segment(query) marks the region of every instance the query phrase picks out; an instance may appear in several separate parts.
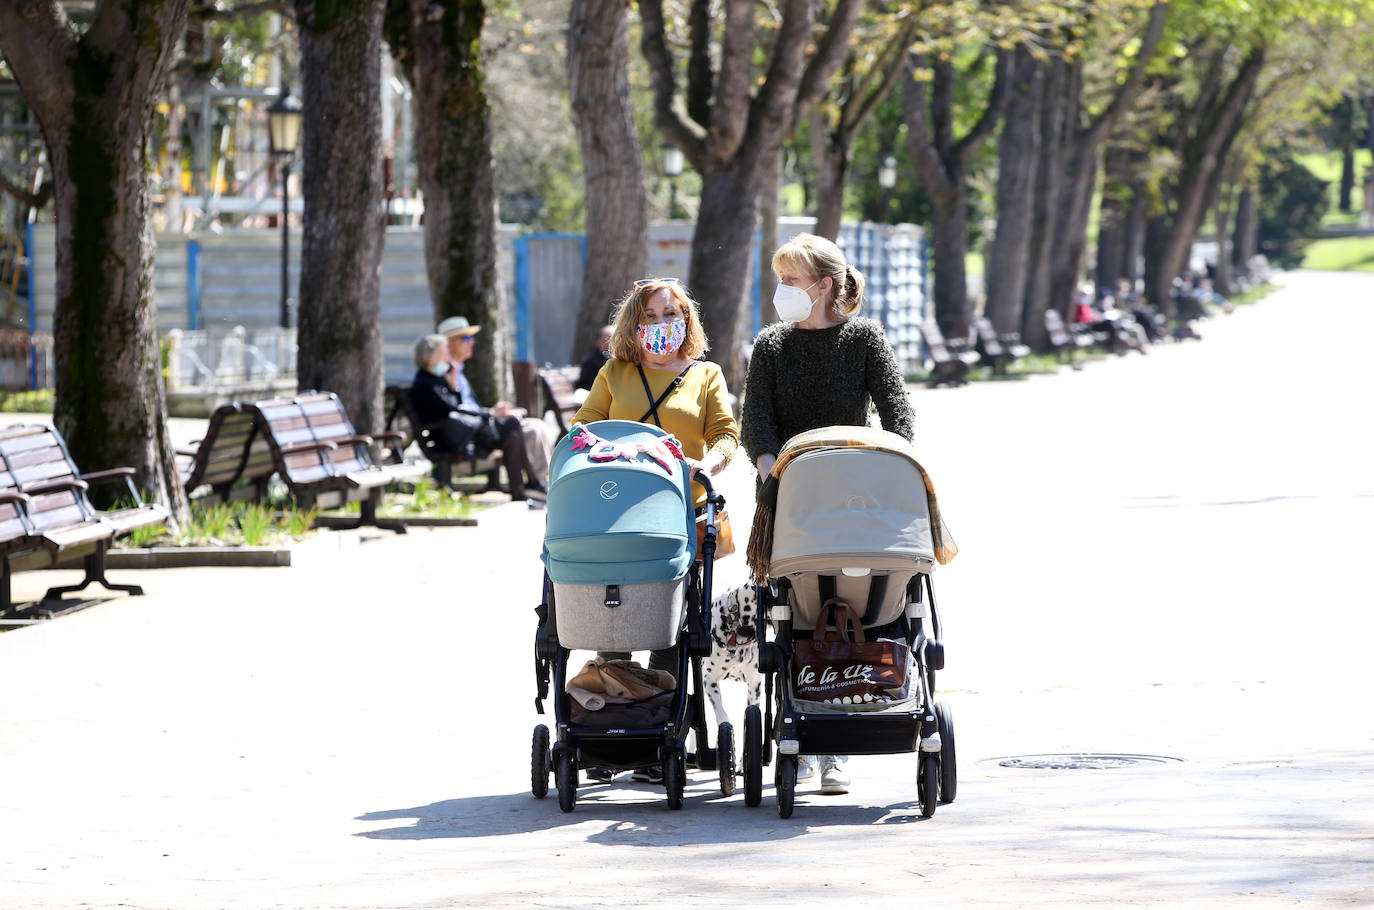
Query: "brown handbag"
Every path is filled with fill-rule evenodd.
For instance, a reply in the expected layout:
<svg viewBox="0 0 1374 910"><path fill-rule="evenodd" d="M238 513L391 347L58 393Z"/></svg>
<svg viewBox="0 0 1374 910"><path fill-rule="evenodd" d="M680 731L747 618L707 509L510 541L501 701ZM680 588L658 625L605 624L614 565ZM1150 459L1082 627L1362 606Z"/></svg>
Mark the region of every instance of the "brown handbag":
<svg viewBox="0 0 1374 910"><path fill-rule="evenodd" d="M717 532L715 557L719 558L733 554L737 550L727 509L721 509L716 512L716 526ZM701 554L704 543L707 517L703 514L697 518L696 524L697 542L697 554Z"/></svg>
<svg viewBox="0 0 1374 910"><path fill-rule="evenodd" d="M794 688L795 698L811 701L841 704L863 704L904 699L909 696L908 681L909 650L903 642L884 640L867 641L859 618L850 604L838 598L831 598L823 604L812 639L796 642ZM831 624L836 628L833 635L826 630Z"/></svg>

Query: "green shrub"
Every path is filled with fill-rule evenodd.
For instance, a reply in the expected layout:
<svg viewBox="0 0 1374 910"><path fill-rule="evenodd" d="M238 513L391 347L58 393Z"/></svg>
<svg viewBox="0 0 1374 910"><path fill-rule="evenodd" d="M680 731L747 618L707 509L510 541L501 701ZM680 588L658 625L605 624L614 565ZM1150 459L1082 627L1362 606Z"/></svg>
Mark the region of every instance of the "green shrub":
<svg viewBox="0 0 1374 910"><path fill-rule="evenodd" d="M1330 203L1327 184L1300 163L1289 160L1267 164L1260 172L1258 230L1260 251L1282 268L1297 268L1303 260L1303 239L1317 234Z"/></svg>

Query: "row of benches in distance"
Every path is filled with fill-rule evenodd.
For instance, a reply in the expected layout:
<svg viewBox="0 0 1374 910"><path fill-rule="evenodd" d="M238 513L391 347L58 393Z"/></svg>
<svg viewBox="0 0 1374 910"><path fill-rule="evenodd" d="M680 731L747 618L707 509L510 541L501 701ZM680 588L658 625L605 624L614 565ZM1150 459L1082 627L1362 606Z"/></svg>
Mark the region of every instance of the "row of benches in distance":
<svg viewBox="0 0 1374 910"><path fill-rule="evenodd" d="M977 317L971 323L971 342L946 341L935 320L925 320L919 327L927 348L930 369L927 381L932 387L942 384L958 385L966 382L973 367L981 363L989 365L995 374L1004 375L1010 364L1031 352L1016 333L998 333L989 318ZM1086 326L1067 327L1058 311L1050 310L1044 314L1044 322L1050 346L1063 360L1072 363L1076 352L1089 348L1118 351L1122 349L1118 339Z"/></svg>
<svg viewBox="0 0 1374 910"><path fill-rule="evenodd" d="M223 405L211 414L204 438L193 448L181 452L180 476L189 497L206 502L268 499L270 480L280 478L292 499L302 507L333 508L353 501L362 503L356 525L369 524L405 533L405 523L377 517L382 491L395 484L412 483L425 475L429 466L405 458L406 432L390 430L369 435L357 434L336 394L310 391L295 397ZM132 479L133 468L120 468L82 474L58 432L48 425L15 425L0 431L0 612L12 612L11 573L84 558L87 576L80 585L49 588L38 608L98 581L107 588L141 594L139 586L110 584L105 577L106 554L113 543L135 529L165 522L169 513L160 505L144 502ZM114 510L95 509L87 492L95 484L124 482L130 504ZM386 448L381 462L373 458L373 444ZM470 472L486 467L481 462L468 465Z"/></svg>

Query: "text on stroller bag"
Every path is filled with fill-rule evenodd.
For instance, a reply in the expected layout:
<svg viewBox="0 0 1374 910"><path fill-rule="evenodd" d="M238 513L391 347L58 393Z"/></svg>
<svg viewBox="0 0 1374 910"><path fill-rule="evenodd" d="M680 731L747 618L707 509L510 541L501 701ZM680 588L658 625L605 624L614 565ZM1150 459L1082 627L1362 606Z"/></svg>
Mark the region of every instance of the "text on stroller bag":
<svg viewBox="0 0 1374 910"><path fill-rule="evenodd" d="M852 704L902 700L909 696L908 668L911 662L909 650L904 643L885 639L866 641L862 625L852 606L842 599L832 597L823 604L812 639L796 643L794 694L799 699L817 702ZM832 623L836 630L833 638L826 630Z"/></svg>

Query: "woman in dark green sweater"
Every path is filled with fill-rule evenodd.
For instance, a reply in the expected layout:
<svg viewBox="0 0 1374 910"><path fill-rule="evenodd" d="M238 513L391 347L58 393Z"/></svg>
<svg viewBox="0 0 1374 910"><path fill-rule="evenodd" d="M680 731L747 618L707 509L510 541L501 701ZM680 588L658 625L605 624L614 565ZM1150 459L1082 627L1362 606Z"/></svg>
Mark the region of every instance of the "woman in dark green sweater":
<svg viewBox="0 0 1374 910"><path fill-rule="evenodd" d="M842 425L868 426L870 400L876 407L883 429L913 439L913 413L900 369L879 323L856 315L862 303L864 276L847 264L838 246L825 238L802 233L781 246L771 260L779 281L774 301L782 320L761 330L755 341L747 378L742 416L742 442L761 479L765 478L783 444L795 434L825 426Z"/></svg>
<svg viewBox="0 0 1374 910"><path fill-rule="evenodd" d="M800 432L833 425L868 426L870 402L876 407L883 429L913 439L913 413L900 370L879 322L856 316L862 304L864 276L848 265L836 244L822 237L802 233L779 247L771 261L779 282L773 302L782 320L761 330L754 343L744 395L741 440L761 480L766 478L784 444ZM846 793L850 782L841 756L820 755L822 793ZM815 766L804 755L798 767L798 783L815 776Z"/></svg>

